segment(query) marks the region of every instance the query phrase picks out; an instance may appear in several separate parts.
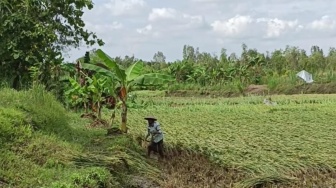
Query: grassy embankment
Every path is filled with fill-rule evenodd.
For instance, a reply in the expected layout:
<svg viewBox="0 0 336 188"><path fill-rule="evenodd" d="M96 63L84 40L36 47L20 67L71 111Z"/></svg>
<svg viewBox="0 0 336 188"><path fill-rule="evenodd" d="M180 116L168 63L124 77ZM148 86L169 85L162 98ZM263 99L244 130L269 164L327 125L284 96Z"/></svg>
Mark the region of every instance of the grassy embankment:
<svg viewBox="0 0 336 188"><path fill-rule="evenodd" d="M153 173L158 171L155 168L150 166L142 155L144 152L138 145L133 142L131 137L126 136L114 137L105 137L106 131L101 129L90 129L85 126L90 122L84 119L80 119L78 114L68 112L56 101L54 97L40 88L36 88L31 90L18 92L10 89L0 89L0 187L13 187L17 188L36 187L84 187L88 188L103 187L125 187L135 184L147 184L152 182L145 177L157 177Z"/></svg>

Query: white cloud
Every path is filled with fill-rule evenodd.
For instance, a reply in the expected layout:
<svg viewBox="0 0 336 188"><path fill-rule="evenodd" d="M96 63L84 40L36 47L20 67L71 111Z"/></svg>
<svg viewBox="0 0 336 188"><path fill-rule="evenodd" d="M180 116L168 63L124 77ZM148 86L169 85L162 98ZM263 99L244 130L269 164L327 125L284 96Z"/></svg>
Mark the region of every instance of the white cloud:
<svg viewBox="0 0 336 188"><path fill-rule="evenodd" d="M104 4L105 5L103 6L111 12L107 12L110 13L116 16L119 16L127 14L132 14L136 12L145 7L146 4L144 0L110 0L109 2Z"/></svg>
<svg viewBox="0 0 336 188"><path fill-rule="evenodd" d="M190 0L193 2L197 2L206 3L218 2L221 0Z"/></svg>
<svg viewBox="0 0 336 188"><path fill-rule="evenodd" d="M234 17L224 21L217 20L212 23L211 25L214 31L218 33L220 33L226 36L236 36L240 34L245 31L249 24L250 24L254 21L253 20L250 16L244 16L238 15Z"/></svg>
<svg viewBox="0 0 336 188"><path fill-rule="evenodd" d="M332 30L336 28L336 20L335 20L331 18L329 17L331 16L326 15L324 16L320 19L319 20L315 20L310 24L309 25L310 28L316 30Z"/></svg>
<svg viewBox="0 0 336 188"><path fill-rule="evenodd" d="M233 17L226 20L221 20L223 21L217 20L211 24L213 31L223 36L232 37L257 37L274 38L279 37L284 34L291 30L299 31L303 26L298 24L298 20L283 20L276 18L254 18L250 16L242 15L237 15Z"/></svg>
<svg viewBox="0 0 336 188"><path fill-rule="evenodd" d="M147 26L141 28L137 28L136 31L139 35L142 35L140 36L136 36L132 39L130 40L140 41L138 40L145 42L146 40L150 40L150 38L157 38L161 36L159 32L153 29L153 27L150 23L149 25L145 25ZM145 37L147 38L144 38Z"/></svg>
<svg viewBox="0 0 336 188"><path fill-rule="evenodd" d="M182 18L185 20L187 20L187 23L186 24L190 26L195 26L202 25L205 21L204 22L204 17L199 15L195 15L183 14Z"/></svg>
<svg viewBox="0 0 336 188"><path fill-rule="evenodd" d="M169 28L183 25L184 26L199 26L204 23L204 19L203 16L199 15L193 15L185 13L182 12L172 8L153 8L151 12L148 17L148 20L154 24L163 25L167 26L166 27L165 29L169 29ZM169 24L169 27L166 25Z"/></svg>
<svg viewBox="0 0 336 188"><path fill-rule="evenodd" d="M187 31L197 30L201 28L205 25L204 17L200 15L193 15L182 12L172 8L153 8L151 12L150 12L148 16L148 20L151 26L152 26L151 30L152 34L157 37L161 36L165 38L175 37L185 35ZM139 34L142 30L141 28L136 30Z"/></svg>
<svg viewBox="0 0 336 188"><path fill-rule="evenodd" d="M136 31L140 34L149 34L150 32L151 30L152 32L152 25L148 24L150 25L144 26L146 27L136 29Z"/></svg>
<svg viewBox="0 0 336 188"><path fill-rule="evenodd" d="M172 19L176 18L177 14L177 11L175 9L169 8L153 8L151 13L149 15L148 20L151 21L159 21L163 19Z"/></svg>
<svg viewBox="0 0 336 188"><path fill-rule="evenodd" d="M124 26L120 23L116 21L115 21L110 24L109 23L103 24L94 24L90 22L86 22L86 27L90 30L99 31L97 32L102 31L109 31L113 30L122 29L123 27Z"/></svg>
<svg viewBox="0 0 336 188"><path fill-rule="evenodd" d="M282 34L287 32L288 30L295 29L298 27L298 22L297 20L291 21L281 20L277 18L273 19L271 19L267 20L267 26L266 37L272 38L273 37L280 37Z"/></svg>

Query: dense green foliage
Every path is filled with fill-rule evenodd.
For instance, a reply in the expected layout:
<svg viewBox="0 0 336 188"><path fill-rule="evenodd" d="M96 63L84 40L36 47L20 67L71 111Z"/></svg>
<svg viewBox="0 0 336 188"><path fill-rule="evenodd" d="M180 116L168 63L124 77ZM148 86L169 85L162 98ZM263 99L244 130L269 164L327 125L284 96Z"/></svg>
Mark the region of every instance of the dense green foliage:
<svg viewBox="0 0 336 188"><path fill-rule="evenodd" d="M70 83L65 93L66 103L69 107L80 108L84 108L87 114L90 107L93 112L97 112L97 116L100 121L101 117L101 110L105 107L113 109L110 122L110 126L112 126L116 111L117 108L121 108L121 116L122 122L120 126L120 130L125 133L127 132L127 110L129 106L129 94L135 87L144 86L161 86L174 80L171 76L158 73L143 73L144 65L142 61L138 61L126 68L121 66L104 52L100 49L85 53L84 57L78 59L76 66L76 74L68 77ZM68 73L75 71L73 70Z"/></svg>
<svg viewBox="0 0 336 188"><path fill-rule="evenodd" d="M251 84L265 84L272 90L285 85L295 85L300 81L295 74L302 70L305 70L313 74L313 79L318 83L327 83L335 81L335 77L334 72L336 68L336 48L331 48L327 53L317 46L312 46L309 54L305 50L292 46L288 46L284 49L278 49L271 52L262 53L255 49L249 49L244 43L242 46L242 52L240 55L235 53L227 54L227 50L223 48L219 56L204 52L200 52L192 46L184 46L182 61L171 62L167 64L160 62L155 62L151 63L151 67L155 70L163 70L171 74L176 76L177 84L171 89L194 89L207 88L219 90L227 89L231 87L233 89L239 87L244 88ZM153 59L158 59L159 52Z"/></svg>
<svg viewBox="0 0 336 188"><path fill-rule="evenodd" d="M191 46L185 45L183 51L183 59L172 62L166 62L164 54L160 51L155 54L152 61L145 61L145 72L158 72L171 75L175 77L176 82L165 89L174 90L179 90L183 89L192 90L218 90L234 92L243 92L246 87L252 84L259 85L266 85L270 91L275 91L278 93L286 93L288 89L292 89L303 83L296 75L300 70L305 70L313 74L313 78L316 84L322 84L333 83L336 79L334 72L336 69L336 49L331 47L327 53L317 46L312 46L309 53L304 50L294 46L286 46L285 49L277 49L271 52L262 53L255 49L250 49L243 43L241 54L231 53L229 55L224 47L219 56L205 52L200 52L199 49ZM125 58L117 57L112 59L123 67L127 67L140 60L134 57L125 56ZM317 92L323 93L328 91L322 90Z"/></svg>
<svg viewBox="0 0 336 188"><path fill-rule="evenodd" d="M104 52L100 48L91 55L98 57L100 61L89 63L90 56L86 55L83 60L87 62L82 64L83 68L93 72L93 81L89 87L92 86L97 90L90 90L93 92L90 94L94 96L98 94L98 100L96 100L98 105L98 115L100 118L100 107L101 102L105 101L102 97L104 91L106 91L107 95L113 98L115 104L117 99L120 101L120 105L122 110L121 115L122 122L120 128L122 132L127 132L127 105L129 92L132 92L133 87L140 86L161 86L170 82L174 79L170 77L171 76L158 73L149 73L143 74L143 69L144 65L142 61L138 61L126 68L121 67L110 57ZM97 74L102 82L95 84L99 86L99 87L91 85L96 82L100 80L95 78ZM86 78L92 79L87 75Z"/></svg>
<svg viewBox="0 0 336 188"><path fill-rule="evenodd" d="M19 0L9 1L5 0L0 2L0 35L1 39L0 44L0 79L5 79L12 88L23 88L32 82L29 72L34 68L38 75L38 79L43 83L51 86L58 78L60 69L60 65L63 61L62 53L70 47L78 47L83 41L88 45L92 45L96 43L102 45L103 43L95 34L84 29L85 24L82 19L83 11L84 8L93 9L93 2L89 0L70 0L56 1L40 0L18 1Z"/></svg>

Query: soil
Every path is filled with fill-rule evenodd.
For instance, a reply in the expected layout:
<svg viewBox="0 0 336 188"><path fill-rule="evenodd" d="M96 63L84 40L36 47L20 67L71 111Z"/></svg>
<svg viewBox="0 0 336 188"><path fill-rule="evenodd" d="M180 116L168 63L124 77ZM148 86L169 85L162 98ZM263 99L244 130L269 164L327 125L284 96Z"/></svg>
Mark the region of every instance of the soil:
<svg viewBox="0 0 336 188"><path fill-rule="evenodd" d="M0 178L0 187L7 185L7 182L4 180Z"/></svg>
<svg viewBox="0 0 336 188"><path fill-rule="evenodd" d="M234 183L243 180L247 175L234 169L229 169L216 165L212 163L204 156L200 154L184 152L179 152L172 155L167 159L163 160L160 164L160 168L162 171L163 176L163 180L160 187L166 188L170 188L205 187L216 187L221 188L228 187L232 187Z"/></svg>
<svg viewBox="0 0 336 188"><path fill-rule="evenodd" d="M83 114L79 117L83 118L87 118L93 120L97 119L97 116L95 114L91 113L87 113Z"/></svg>
<svg viewBox="0 0 336 188"><path fill-rule="evenodd" d="M166 97L208 97L212 98L221 97L236 97L241 95L242 94L232 92L222 91L203 91L185 90L175 90L177 91L172 91L166 92Z"/></svg>
<svg viewBox="0 0 336 188"><path fill-rule="evenodd" d="M108 126L108 122L106 120L100 119L93 113L85 113L80 116L82 118L86 118L92 120L93 120L91 124L86 127L90 128L104 128Z"/></svg>
<svg viewBox="0 0 336 188"><path fill-rule="evenodd" d="M250 85L246 88L245 93L250 94L263 95L269 92L268 91L267 85Z"/></svg>
<svg viewBox="0 0 336 188"><path fill-rule="evenodd" d="M105 128L109 126L108 122L105 120L101 119L97 119L93 121L88 125L85 127L89 128Z"/></svg>
<svg viewBox="0 0 336 188"><path fill-rule="evenodd" d="M121 130L115 127L114 127L107 129L107 133L106 136L120 135L123 134Z"/></svg>
<svg viewBox="0 0 336 188"><path fill-rule="evenodd" d="M132 176L130 182L130 186L136 188L161 188L161 186L145 177L137 176Z"/></svg>

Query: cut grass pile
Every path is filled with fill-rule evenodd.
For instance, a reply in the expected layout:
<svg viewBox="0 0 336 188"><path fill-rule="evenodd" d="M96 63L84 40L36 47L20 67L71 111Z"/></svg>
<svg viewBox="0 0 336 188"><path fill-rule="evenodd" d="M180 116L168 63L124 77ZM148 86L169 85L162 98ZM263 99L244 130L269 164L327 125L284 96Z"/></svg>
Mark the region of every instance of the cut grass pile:
<svg viewBox="0 0 336 188"><path fill-rule="evenodd" d="M235 185L247 187L264 183L284 183L299 181L305 182L305 186L314 186L313 176L310 180L300 180L300 174L310 171L317 173L324 171L333 173L336 166L336 109L336 95L295 95L291 96L276 96L271 98L279 104L275 106L267 106L263 104L263 97L234 98L228 99L220 98L214 99L149 97L148 100L154 101L154 105L145 109L131 109L129 115L130 131L145 134L146 128L146 123L143 117L149 114L156 116L161 124L165 134L165 142L171 145L179 145L191 150L204 153L213 161L225 168L234 169L246 175ZM335 185L335 177L323 185ZM145 96L142 100L147 100Z"/></svg>

